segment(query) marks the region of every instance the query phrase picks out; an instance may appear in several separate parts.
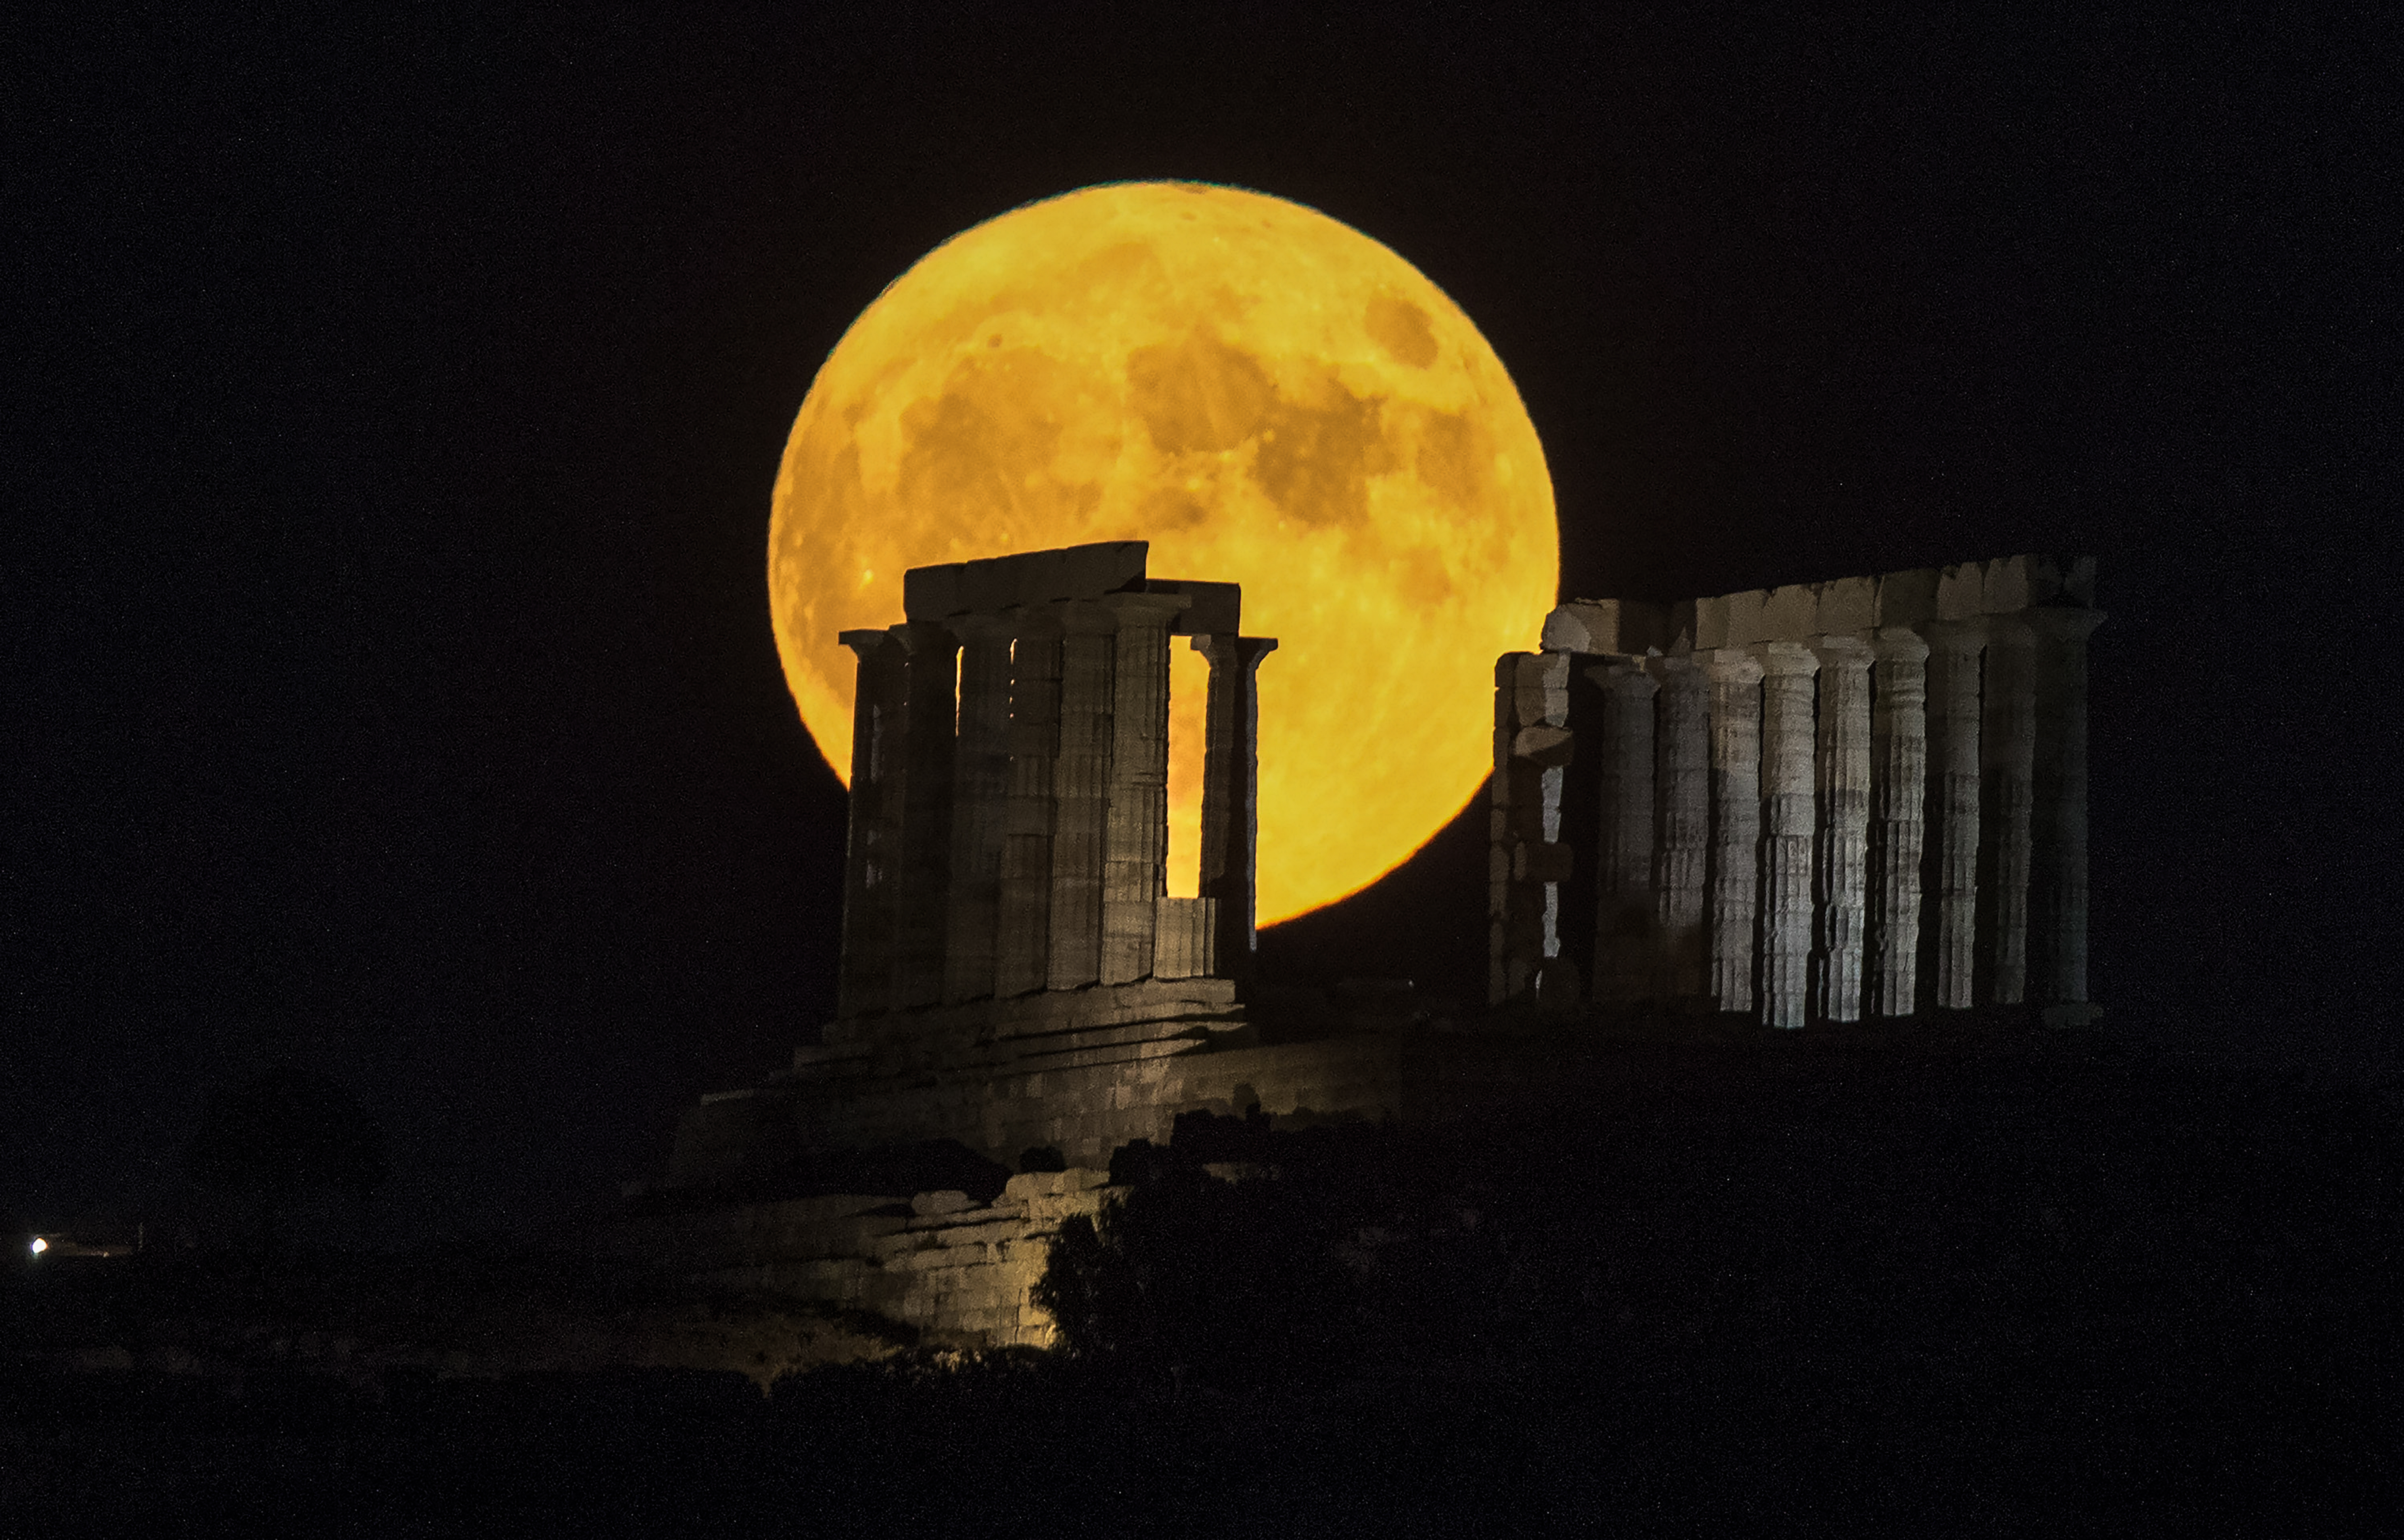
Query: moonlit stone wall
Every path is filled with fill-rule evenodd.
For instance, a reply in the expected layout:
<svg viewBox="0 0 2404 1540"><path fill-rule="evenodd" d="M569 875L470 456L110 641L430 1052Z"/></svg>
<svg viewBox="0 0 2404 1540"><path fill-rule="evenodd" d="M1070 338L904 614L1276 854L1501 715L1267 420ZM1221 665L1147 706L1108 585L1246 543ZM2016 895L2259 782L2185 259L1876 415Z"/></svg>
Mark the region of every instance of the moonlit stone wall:
<svg viewBox="0 0 2404 1540"><path fill-rule="evenodd" d="M1540 653L1506 655L1498 666L1489 998L1497 1004L1537 998L1583 971L1588 1005L1606 1016L1716 1012L1787 1028L1989 1007L2037 1007L2054 1024L2083 1025L2099 1014L2087 999L2087 640L2097 623L2091 558L2023 556L1666 604L1574 600L1546 616ZM1562 843L1563 796L1594 798L1582 849ZM1589 951L1559 934L1556 918L1586 902L1597 915ZM1598 686L1590 699L1545 686L1572 670Z"/></svg>

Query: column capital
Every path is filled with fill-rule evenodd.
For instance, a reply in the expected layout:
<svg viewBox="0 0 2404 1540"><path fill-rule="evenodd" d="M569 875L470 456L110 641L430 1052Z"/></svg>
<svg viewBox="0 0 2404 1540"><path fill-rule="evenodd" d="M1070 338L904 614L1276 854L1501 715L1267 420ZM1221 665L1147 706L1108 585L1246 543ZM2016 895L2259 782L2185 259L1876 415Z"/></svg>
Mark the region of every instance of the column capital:
<svg viewBox="0 0 2404 1540"><path fill-rule="evenodd" d="M1608 691L1621 695L1648 698L1658 690L1660 681L1648 673L1645 659L1630 656L1589 666L1584 670L1586 678Z"/></svg>
<svg viewBox="0 0 2404 1540"><path fill-rule="evenodd" d="M1006 613L988 611L973 611L948 618L944 623L962 642L1006 642L1019 633L1013 616Z"/></svg>
<svg viewBox="0 0 2404 1540"><path fill-rule="evenodd" d="M881 628L846 630L839 633L837 638L840 644L852 649L864 663L896 639L889 632Z"/></svg>
<svg viewBox="0 0 2404 1540"><path fill-rule="evenodd" d="M889 628L888 633L915 656L924 652L957 650L959 640L949 623L920 621L905 621Z"/></svg>
<svg viewBox="0 0 2404 1540"><path fill-rule="evenodd" d="M1986 616L1988 646L1992 647L2026 648L2034 646L2037 629L2028 619L2029 610Z"/></svg>
<svg viewBox="0 0 2404 1540"><path fill-rule="evenodd" d="M1990 635L1988 617L1979 617L1925 622L1915 627L1934 651L1950 654L1975 653L1985 646Z"/></svg>
<svg viewBox="0 0 2404 1540"><path fill-rule="evenodd" d="M2020 616L2038 633L2055 640L2083 640L2106 618L2104 612L2091 608L2065 606L2042 606L2020 612Z"/></svg>
<svg viewBox="0 0 2404 1540"><path fill-rule="evenodd" d="M1118 629L1119 620L1117 613L1101 603L1084 600L1061 600L1051 607L1065 636L1111 635Z"/></svg>
<svg viewBox="0 0 2404 1540"><path fill-rule="evenodd" d="M1714 683L1743 685L1758 683L1764 673L1761 663L1747 649L1730 648L1711 651L1700 654Z"/></svg>
<svg viewBox="0 0 2404 1540"><path fill-rule="evenodd" d="M1873 635L1873 646L1879 662L1922 662L1929 656L1931 650L1929 642L1911 627L1905 625L1891 625L1879 628Z"/></svg>
<svg viewBox="0 0 2404 1540"><path fill-rule="evenodd" d="M1245 637L1224 634L1194 635L1190 639L1192 649L1216 660L1223 649L1227 659L1242 666L1256 666L1265 656L1278 648L1279 638Z"/></svg>
<svg viewBox="0 0 2404 1540"><path fill-rule="evenodd" d="M1153 626L1166 629L1178 615L1191 607L1192 601L1188 595L1181 593L1118 592L1103 595L1097 602L1117 615L1121 627Z"/></svg>
<svg viewBox="0 0 2404 1540"><path fill-rule="evenodd" d="M1866 668L1875 661L1876 651L1869 640L1860 634L1837 634L1819 637L1811 645L1811 650L1824 668Z"/></svg>
<svg viewBox="0 0 2404 1540"><path fill-rule="evenodd" d="M1760 663L1766 677L1814 676L1821 666L1819 657L1810 646L1794 641L1772 641L1754 645L1752 650Z"/></svg>
<svg viewBox="0 0 2404 1540"><path fill-rule="evenodd" d="M1043 639L1058 637L1062 630L1060 619L1054 605L1014 606L999 612L1010 627L1013 638Z"/></svg>

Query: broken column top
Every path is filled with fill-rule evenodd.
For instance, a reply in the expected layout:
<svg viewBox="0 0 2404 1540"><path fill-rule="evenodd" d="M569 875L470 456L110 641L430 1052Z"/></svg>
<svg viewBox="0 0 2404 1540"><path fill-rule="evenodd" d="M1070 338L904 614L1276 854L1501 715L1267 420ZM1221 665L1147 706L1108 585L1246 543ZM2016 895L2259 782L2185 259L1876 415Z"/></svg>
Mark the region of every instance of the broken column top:
<svg viewBox="0 0 2404 1540"><path fill-rule="evenodd" d="M1147 578L1148 541L1111 541L908 569L904 577L904 614L909 621L939 621L971 613L987 613L1071 600L1094 600L1114 592L1183 593L1191 602L1171 629L1181 635L1234 634L1239 630L1240 591L1237 583Z"/></svg>
<svg viewBox="0 0 2404 1540"><path fill-rule="evenodd" d="M1784 586L1685 601L1573 600L1556 608L1544 621L1541 645L1545 651L1632 654L1667 654L1870 630L1876 627L2010 613L2041 606L2091 607L2096 562L2087 555L2026 554L1946 567Z"/></svg>

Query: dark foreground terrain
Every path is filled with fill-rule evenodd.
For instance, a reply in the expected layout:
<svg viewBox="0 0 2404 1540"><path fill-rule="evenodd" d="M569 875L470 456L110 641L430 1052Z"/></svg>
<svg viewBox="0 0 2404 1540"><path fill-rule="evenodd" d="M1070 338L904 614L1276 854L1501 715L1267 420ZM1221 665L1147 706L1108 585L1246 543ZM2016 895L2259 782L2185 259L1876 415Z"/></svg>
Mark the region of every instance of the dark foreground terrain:
<svg viewBox="0 0 2404 1540"><path fill-rule="evenodd" d="M2396 1527L2404 1154L2394 1091L2145 1061L2033 1040L1976 1055L1798 1041L1618 1048L1605 1089L1573 1116L1416 1132L1190 1118L1167 1149L1121 1153L1136 1196L1053 1275L1081 1354L959 1356L865 1321L602 1275L563 1260L434 1252L385 1258L161 1254L18 1272L7 1298L0 1459L13 1533L118 1533L148 1520L186 1533L1444 1533L1580 1527L1635 1533L2383 1533Z"/></svg>

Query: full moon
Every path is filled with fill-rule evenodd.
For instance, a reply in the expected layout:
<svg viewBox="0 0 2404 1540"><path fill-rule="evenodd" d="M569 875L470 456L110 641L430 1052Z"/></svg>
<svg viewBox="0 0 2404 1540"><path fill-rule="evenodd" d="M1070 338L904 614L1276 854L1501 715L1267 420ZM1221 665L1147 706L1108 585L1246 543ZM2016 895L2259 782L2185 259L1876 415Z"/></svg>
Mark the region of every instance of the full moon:
<svg viewBox="0 0 2404 1540"><path fill-rule="evenodd" d="M1259 673L1258 904L1262 924L1296 916L1355 892L1406 859L1475 796L1491 763L1493 661L1529 644L1558 584L1558 528L1544 453L1514 384L1475 326L1433 283L1385 245L1315 210L1255 192L1195 183L1134 183L1088 188L1015 210L955 236L912 266L855 320L816 376L790 436L774 491L767 575L776 646L804 721L837 776L848 777L856 662L836 633L900 621L904 568L1098 540L1148 539L1153 576L1240 582L1245 633L1280 639ZM1169 891L1193 893L1202 745L1203 660L1180 647L1172 681Z"/></svg>

